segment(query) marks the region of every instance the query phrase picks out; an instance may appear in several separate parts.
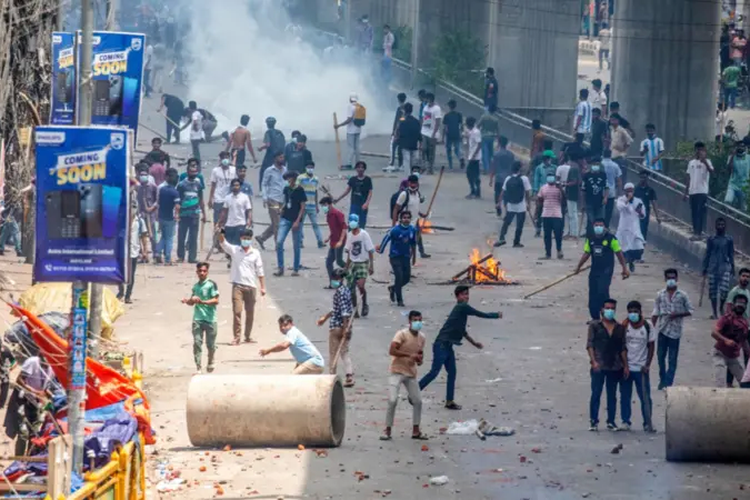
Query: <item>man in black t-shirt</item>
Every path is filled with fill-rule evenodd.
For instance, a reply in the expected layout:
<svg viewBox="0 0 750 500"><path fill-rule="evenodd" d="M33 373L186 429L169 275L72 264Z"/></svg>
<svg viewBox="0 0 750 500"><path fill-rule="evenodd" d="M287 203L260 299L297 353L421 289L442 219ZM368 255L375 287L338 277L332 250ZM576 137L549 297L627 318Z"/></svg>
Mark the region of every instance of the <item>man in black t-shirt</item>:
<svg viewBox="0 0 750 500"><path fill-rule="evenodd" d="M465 168L464 158L461 153L461 148L463 124L463 118L461 113L455 110L457 103L452 99L448 101L449 112L443 117L443 123L445 130L445 143L449 169L453 170L453 158L451 152L454 151L456 156L459 160L461 169Z"/></svg>
<svg viewBox="0 0 750 500"><path fill-rule="evenodd" d="M657 204L657 195L655 191L648 183L650 172L644 169L640 173L640 182L635 189L634 196L643 202L645 210L645 217L639 221L644 241L647 240L647 236L651 211L652 207L658 224L661 224Z"/></svg>
<svg viewBox="0 0 750 500"><path fill-rule="evenodd" d="M598 219L604 217L604 210L607 202L609 190L608 190L606 174L600 164L600 159L592 159L592 164L589 171L582 178L583 182L582 187L585 210L587 217L587 228L586 234L589 238L593 229L593 222Z"/></svg>
<svg viewBox="0 0 750 500"><path fill-rule="evenodd" d="M591 133L590 148L589 152L592 157L600 157L603 155L603 151L609 147L608 141L609 125L608 121L604 120L601 115L602 113L599 108L594 108L592 111L592 118Z"/></svg>
<svg viewBox="0 0 750 500"><path fill-rule="evenodd" d="M287 169L301 174L305 172L306 167L313 162L313 157L311 152L307 149L306 145L307 137L303 134L299 134L293 148L289 148L285 156L287 163Z"/></svg>
<svg viewBox="0 0 750 500"><path fill-rule="evenodd" d="M180 143L180 122L185 111L185 107L183 101L174 95L164 93L162 96L161 104L157 112L160 113L166 108L166 135L167 143L171 143L172 132L174 132L175 138L175 143Z"/></svg>
<svg viewBox="0 0 750 500"><path fill-rule="evenodd" d="M151 142L152 146L152 150L145 156L143 160L149 167L156 163L164 165L165 168L170 168L171 164L170 158L169 154L161 150L162 143L162 139L158 137L154 137Z"/></svg>
<svg viewBox="0 0 750 500"><path fill-rule="evenodd" d="M367 168L366 162L360 161L356 163L355 169L358 175L350 178L347 184L347 188L343 194L335 199L334 203L337 203L351 192L350 210L349 215L356 214L359 218L359 227L365 230L367 219L367 215L373 191L372 179L364 174Z"/></svg>
<svg viewBox="0 0 750 500"><path fill-rule="evenodd" d="M391 172L395 170L396 156L398 152L398 164L400 169L403 165L403 157L397 141L397 132L400 124L404 118L404 107L407 97L405 93L399 93L397 96L398 106L395 114L391 139L391 155L389 164L385 171Z"/></svg>
<svg viewBox="0 0 750 500"><path fill-rule="evenodd" d="M404 106L404 117L397 128L395 140L400 148L402 159L399 166L399 170L404 170L404 163L406 166L406 170L410 172L413 165L413 159L416 157L422 137L421 132L421 126L418 119L413 116L413 105L407 102Z"/></svg>
<svg viewBox="0 0 750 500"><path fill-rule="evenodd" d="M291 230L292 235L294 256L292 276L298 276L301 265L301 238L302 230L301 221L304 214L307 197L303 187L297 183L298 172L288 171L283 177L287 184L284 190L284 203L279 224L276 246L278 269L274 276L284 276L284 243Z"/></svg>

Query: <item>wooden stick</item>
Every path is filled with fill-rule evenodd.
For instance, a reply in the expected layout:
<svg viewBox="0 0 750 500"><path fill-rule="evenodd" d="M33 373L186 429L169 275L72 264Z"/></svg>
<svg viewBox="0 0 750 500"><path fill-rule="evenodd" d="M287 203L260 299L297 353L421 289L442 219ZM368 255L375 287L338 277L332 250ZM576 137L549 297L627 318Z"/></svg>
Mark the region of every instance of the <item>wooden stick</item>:
<svg viewBox="0 0 750 500"><path fill-rule="evenodd" d="M442 166L439 174L437 183L432 195L431 199L426 212L423 212L427 215L429 215L431 211L434 202L436 198L437 193L440 187L442 178L445 170L445 166Z"/></svg>
<svg viewBox="0 0 750 500"><path fill-rule="evenodd" d="M702 307L704 294L706 285L707 278L708 277L704 275L702 279L700 291L699 302L699 307Z"/></svg>
<svg viewBox="0 0 750 500"><path fill-rule="evenodd" d="M333 112L333 117L335 136L335 141L338 167L341 171L343 166L342 161L342 157L340 139L337 124L338 126L337 113Z"/></svg>
<svg viewBox="0 0 750 500"><path fill-rule="evenodd" d="M527 203L526 211L531 221L533 226L536 227L536 221L532 214L528 205Z"/></svg>
<svg viewBox="0 0 750 500"><path fill-rule="evenodd" d="M162 116L174 126L179 130L181 129L180 125L176 123L163 112L162 111Z"/></svg>
<svg viewBox="0 0 750 500"><path fill-rule="evenodd" d="M483 267L476 265L474 267L474 271L484 275L487 278L495 281L499 281L498 276L494 275L488 270ZM475 275L475 281L478 281L476 280L476 276Z"/></svg>
<svg viewBox="0 0 750 500"><path fill-rule="evenodd" d="M331 374L336 375L337 364L341 353L346 343L348 343L347 334L351 329L353 321L353 316L349 316L346 324L342 331L343 331L343 336L342 340L332 361L330 369Z"/></svg>
<svg viewBox="0 0 750 500"><path fill-rule="evenodd" d="M493 257L493 253L489 253L481 259L476 263L472 263L463 270L451 278L452 282L456 280L460 277L468 272L474 267L480 265L488 260Z"/></svg>
<svg viewBox="0 0 750 500"><path fill-rule="evenodd" d="M389 159L391 155L382 153L368 152L362 151L359 153L363 156L367 156L381 158L385 158Z"/></svg>
<svg viewBox="0 0 750 500"><path fill-rule="evenodd" d="M590 268L592 266L588 265L582 268L580 272L574 272L564 276L547 285L544 286L524 296L524 299L527 299L537 294L549 289L566 280L573 277Z"/></svg>

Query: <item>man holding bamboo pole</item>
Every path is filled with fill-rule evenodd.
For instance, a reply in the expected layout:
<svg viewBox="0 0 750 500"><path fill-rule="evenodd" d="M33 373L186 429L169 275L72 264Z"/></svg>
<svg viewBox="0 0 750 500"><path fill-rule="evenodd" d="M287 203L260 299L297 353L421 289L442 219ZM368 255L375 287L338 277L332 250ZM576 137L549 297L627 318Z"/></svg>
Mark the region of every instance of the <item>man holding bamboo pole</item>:
<svg viewBox="0 0 750 500"><path fill-rule="evenodd" d="M317 320L317 325L321 326L330 319L329 328L329 345L330 373L335 375L337 371L337 363L339 359L343 360L346 376L344 387L354 387L353 366L349 353L349 342L351 338L351 331L353 316L353 305L351 297L351 289L343 284L346 277L346 271L342 269L336 269L332 275L331 286L336 289L333 298L332 309Z"/></svg>

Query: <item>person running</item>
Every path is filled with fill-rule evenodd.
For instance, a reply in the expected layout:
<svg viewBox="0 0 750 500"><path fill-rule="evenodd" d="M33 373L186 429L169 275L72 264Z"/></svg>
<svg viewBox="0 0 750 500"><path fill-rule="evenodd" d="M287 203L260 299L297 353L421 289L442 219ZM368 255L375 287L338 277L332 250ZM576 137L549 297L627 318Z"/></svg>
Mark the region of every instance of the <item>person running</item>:
<svg viewBox="0 0 750 500"><path fill-rule="evenodd" d="M635 188L632 183L627 183L624 188L624 195L619 197L616 204L619 214L619 221L616 236L621 245L624 256L631 273L635 271L635 262L640 261L643 254L645 241L641 232L641 228L640 221L645 218L644 202L634 196Z"/></svg>
<svg viewBox="0 0 750 500"><path fill-rule="evenodd" d="M294 368L291 374L306 375L318 375L324 373L325 364L322 355L309 339L294 325L293 318L289 315L283 315L278 319L279 329L285 339L271 348L259 350L259 354L262 359L272 353L278 353L289 349L296 363Z"/></svg>
<svg viewBox="0 0 750 500"><path fill-rule="evenodd" d="M498 241L493 245L497 248L506 244L505 236L514 218L516 219L515 237L513 243L513 248L522 248L525 246L520 242L521 238L526 216L528 209L528 201L531 195L531 185L527 176L521 174L521 170L522 166L520 162L514 162L511 168L511 175L505 178L499 195L496 202L496 206L499 211L504 203L506 206L506 214L500 230Z"/></svg>
<svg viewBox="0 0 750 500"><path fill-rule="evenodd" d="M422 433L420 429L422 404L421 393L417 379L418 372L417 367L422 365L426 338L421 331L423 326L422 315L419 311L411 310L408 315L409 327L397 331L389 346L389 354L391 358L388 383L389 391L388 408L386 414L386 427L380 440L387 441L392 440L392 430L400 387L403 385L407 392L409 401L412 406L412 439L427 440L427 436Z"/></svg>
<svg viewBox="0 0 750 500"><path fill-rule="evenodd" d="M692 315L693 308L687 293L678 288L678 270L670 268L664 271L666 287L657 294L651 320L658 333L657 348L657 357L659 368L659 390L672 386L675 379L680 342L683 331L683 319Z"/></svg>
<svg viewBox="0 0 750 500"><path fill-rule="evenodd" d="M184 114L185 109L184 102L176 96L166 93L162 95L160 107L158 108L157 113L162 113L166 107L165 119L166 125L166 137L167 143L171 143L173 134L175 139L176 144L180 144L180 123Z"/></svg>
<svg viewBox="0 0 750 500"><path fill-rule="evenodd" d="M353 308L350 288L343 284L346 277L346 271L342 269L335 269L331 283L336 290L333 297L332 309L317 320L317 325L321 326L329 319L329 373L336 376L339 359L343 362L345 373L345 380L344 387L351 387L355 386L353 365L349 353L349 345L352 334Z"/></svg>
<svg viewBox="0 0 750 500"><path fill-rule="evenodd" d="M359 218L359 225L363 230L366 227L368 211L373 192L373 184L371 178L365 175L367 168L367 164L363 161L357 161L355 168L357 175L349 179L347 183L347 187L343 194L334 200L336 204L351 193L350 208L349 214L356 214Z"/></svg>
<svg viewBox="0 0 750 500"><path fill-rule="evenodd" d="M617 387L623 378L627 379L629 375L626 340L626 331L624 326L616 322L616 300L606 297L600 312L600 317L589 323L586 347L591 367L590 371L591 381L590 414L590 431L598 431L600 405L602 390L606 383L607 421L607 429L611 431L619 431L616 424L617 392Z"/></svg>
<svg viewBox="0 0 750 500"><path fill-rule="evenodd" d="M443 118L445 145L449 169L453 170L453 153L459 161L461 170L465 168L464 159L461 153L461 147L463 127L463 117L461 113L456 111L457 104L455 100L452 99L448 101L449 112Z"/></svg>
<svg viewBox="0 0 750 500"><path fill-rule="evenodd" d="M544 231L544 235L545 255L539 260L550 260L552 257L552 237L554 233L558 260L565 256L562 251L562 241L564 220L563 219L563 207L565 203L565 195L561 187L555 183L556 177L551 171L547 177L547 183L539 192L537 199L537 217L541 218Z"/></svg>
<svg viewBox="0 0 750 500"><path fill-rule="evenodd" d="M265 276L261 254L258 250L252 247L253 231L249 228L245 228L240 235L240 245L235 245L226 240L226 230L221 230L217 238L223 250L229 255L231 263L230 268L230 280L232 284L233 334L233 345L239 345L242 331L242 326L241 322L243 310L245 314L244 339L245 343L253 343L252 334L254 319L254 311L258 289L261 296L266 296Z"/></svg>
<svg viewBox="0 0 750 500"><path fill-rule="evenodd" d="M180 202L179 192L176 188L178 181L177 169L171 168L167 170L166 184L160 187L158 191L158 215L159 221L160 237L156 254L156 262L161 263L163 257L163 262L167 265L172 265L171 255L172 253L176 225L179 220Z"/></svg>
<svg viewBox="0 0 750 500"><path fill-rule="evenodd" d="M210 176L211 187L209 195L208 208L213 210L213 219L214 225L218 223L223 209L224 201L229 194L231 181L237 177L236 168L231 165L229 152L223 151L219 153L220 162L220 166L213 169Z"/></svg>
<svg viewBox="0 0 750 500"><path fill-rule="evenodd" d="M189 298L181 299L183 304L194 307L192 326L194 360L197 374L202 373L202 349L204 338L208 351L207 371L210 373L214 371L217 332L217 307L219 303L219 291L215 282L208 278L210 264L206 262L201 262L196 265L196 272L199 281L193 287Z"/></svg>
<svg viewBox="0 0 750 500"><path fill-rule="evenodd" d="M416 259L417 231L411 223L413 214L408 210L403 210L399 216L399 225L393 226L386 234L380 244L376 246L376 251L382 254L390 242L389 260L394 276L394 284L388 287L391 303L396 302L399 307L405 307L402 292L403 287L410 282L411 274L411 267Z"/></svg>
<svg viewBox="0 0 750 500"><path fill-rule="evenodd" d="M258 184L263 194L264 176L266 170L277 162L279 154L284 154L286 141L283 133L275 128L277 122L274 117L266 117L266 123L267 129L264 135L263 144L258 150L258 152L265 152L259 173L259 179Z"/></svg>
<svg viewBox="0 0 750 500"><path fill-rule="evenodd" d="M708 278L708 293L711 301L713 314L711 319L718 319L718 311L723 311L725 301L735 273L735 257L734 242L731 236L726 235L726 220L720 216L715 222L716 234L708 238L703 263L703 276Z"/></svg>
<svg viewBox="0 0 750 500"><path fill-rule="evenodd" d="M347 229L344 214L333 205L333 201L330 196L326 196L320 200L321 210L325 216L329 229L329 238L326 240L329 244L329 250L326 259L326 267L329 280L329 285L325 288L332 289L331 281L333 280L334 262L341 268L346 266L343 256L344 246L347 235Z"/></svg>
<svg viewBox="0 0 750 500"><path fill-rule="evenodd" d="M297 181L299 175L291 170L283 174L286 185L283 192L284 202L280 218L276 247L278 268L274 275L280 277L284 275L284 242L291 231L292 237L294 256L292 276L299 276L299 271L301 267L301 222L305 212L307 197L303 188Z"/></svg>
<svg viewBox="0 0 750 500"><path fill-rule="evenodd" d="M442 122L443 116L440 106L435 103L435 95L432 93L426 93L427 104L423 111L421 134L422 134L422 149L424 162L424 166L430 175L434 173L434 168L436 149L436 144L441 141Z"/></svg>
<svg viewBox="0 0 750 500"><path fill-rule="evenodd" d="M456 377L457 373L454 346L460 346L464 338L479 350L483 349L483 344L473 339L467 332L467 323L469 315L486 319L499 319L503 316L501 312L486 313L478 310L469 305L469 286L460 285L455 288L454 293L457 302L439 332L433 344L433 356L431 370L423 376L419 383L420 390L424 390L439 374L444 366L448 376L446 391L445 409L460 410L461 406L456 404L454 395Z"/></svg>
<svg viewBox="0 0 750 500"><path fill-rule="evenodd" d="M402 119L397 126L394 140L398 147L403 161L399 164L399 171L404 170L404 166L407 171L411 171L412 166L416 157L417 153L421 146L422 137L421 132L421 126L419 120L413 116L413 104L406 102L403 107L404 115Z"/></svg>
<svg viewBox="0 0 750 500"><path fill-rule="evenodd" d="M286 187L286 183L284 177L286 170L284 159L284 153L280 151L275 155L273 167L268 170L263 177L263 183L261 189L264 207L268 210L270 224L262 234L256 237L256 241L261 249L265 250L265 242L273 236L275 242L278 234L281 211L285 204L285 198L284 191Z"/></svg>
<svg viewBox="0 0 750 500"><path fill-rule="evenodd" d="M359 290L362 300L362 308L361 317L367 317L369 313L369 307L367 301L367 295L365 287L367 277L374 275L374 247L371 238L367 232L359 227L358 217L353 213L349 218L348 226L350 231L346 239L345 250L347 253L347 258L346 267L350 281L350 287L352 290L352 300L354 311L354 317L358 318L360 314L357 308L357 295L356 291Z"/></svg>
<svg viewBox="0 0 750 500"><path fill-rule="evenodd" d="M576 274L580 272L584 264L591 258L591 266L588 281L589 292L588 305L592 321L597 321L601 315L604 302L610 298L609 291L613 275L616 256L622 268L622 279L627 279L630 274L627 268L620 244L616 237L607 230L603 219L599 218L594 221L592 234L586 238L583 254L575 270Z"/></svg>
<svg viewBox="0 0 750 500"><path fill-rule="evenodd" d="M722 388L727 387L726 380L727 371L740 382L743 378L745 369L740 353L744 353L746 359L750 354L750 344L748 344L748 322L745 315L749 301L745 295L735 295L732 305L718 321L711 334L716 341L712 355L715 369L715 379L716 387Z"/></svg>
<svg viewBox="0 0 750 500"><path fill-rule="evenodd" d="M197 167L191 164L188 168L188 176L177 184L177 189L180 199L180 216L178 224L177 261L182 264L185 260L187 239L187 252L188 262L192 264L197 263L197 256L200 222L206 222L203 198L203 188L197 176Z"/></svg>
<svg viewBox="0 0 750 500"><path fill-rule="evenodd" d="M250 120L249 116L245 114L240 117L240 124L231 134L226 146L226 151L230 152L235 165L245 165L246 151L250 153L253 163L257 163L257 161L252 143L252 137L250 132L247 128Z"/></svg>
<svg viewBox="0 0 750 500"><path fill-rule="evenodd" d="M467 155L468 163L466 169L466 174L469 184L470 192L465 199L481 199L480 161L482 163L482 133L476 125L476 119L473 117L467 117L466 124L468 139L468 150Z"/></svg>
<svg viewBox="0 0 750 500"><path fill-rule="evenodd" d="M640 173L640 182L635 188L634 194L636 198L640 199L644 203L645 215L640 221L641 232L645 243L647 239L650 217L652 209L658 224L661 224L657 203L657 195L655 190L649 185L648 180L651 173L647 170L642 170Z"/></svg>
<svg viewBox="0 0 750 500"><path fill-rule="evenodd" d="M318 248L324 248L325 246L318 221L319 206L318 193L319 179L315 174L315 163L310 160L305 169L305 173L298 176L298 181L304 190L307 198L304 213L301 224L303 227L306 218L309 218L317 243ZM301 236L304 241L304 231Z"/></svg>
<svg viewBox="0 0 750 500"><path fill-rule="evenodd" d="M657 336L656 331L643 316L641 303L637 301L632 301L627 304L628 316L623 323L625 330L625 339L627 354L627 366L629 370L629 376L621 380L620 385L621 402L622 430L629 430L632 426L631 416L632 398L632 390L634 383L641 407L644 431L651 433L655 432L652 422L652 405L649 375L650 367L654 357Z"/></svg>

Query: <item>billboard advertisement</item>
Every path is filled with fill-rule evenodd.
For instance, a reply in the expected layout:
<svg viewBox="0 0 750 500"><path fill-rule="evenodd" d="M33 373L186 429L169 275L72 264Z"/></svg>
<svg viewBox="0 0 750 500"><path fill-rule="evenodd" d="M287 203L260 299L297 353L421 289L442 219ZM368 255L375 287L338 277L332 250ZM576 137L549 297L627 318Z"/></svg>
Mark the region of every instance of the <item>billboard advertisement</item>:
<svg viewBox="0 0 750 500"><path fill-rule="evenodd" d="M75 116L77 93L77 84L75 60L75 41L72 33L58 32L52 32L52 75L51 90L50 123L56 125L75 125Z"/></svg>

